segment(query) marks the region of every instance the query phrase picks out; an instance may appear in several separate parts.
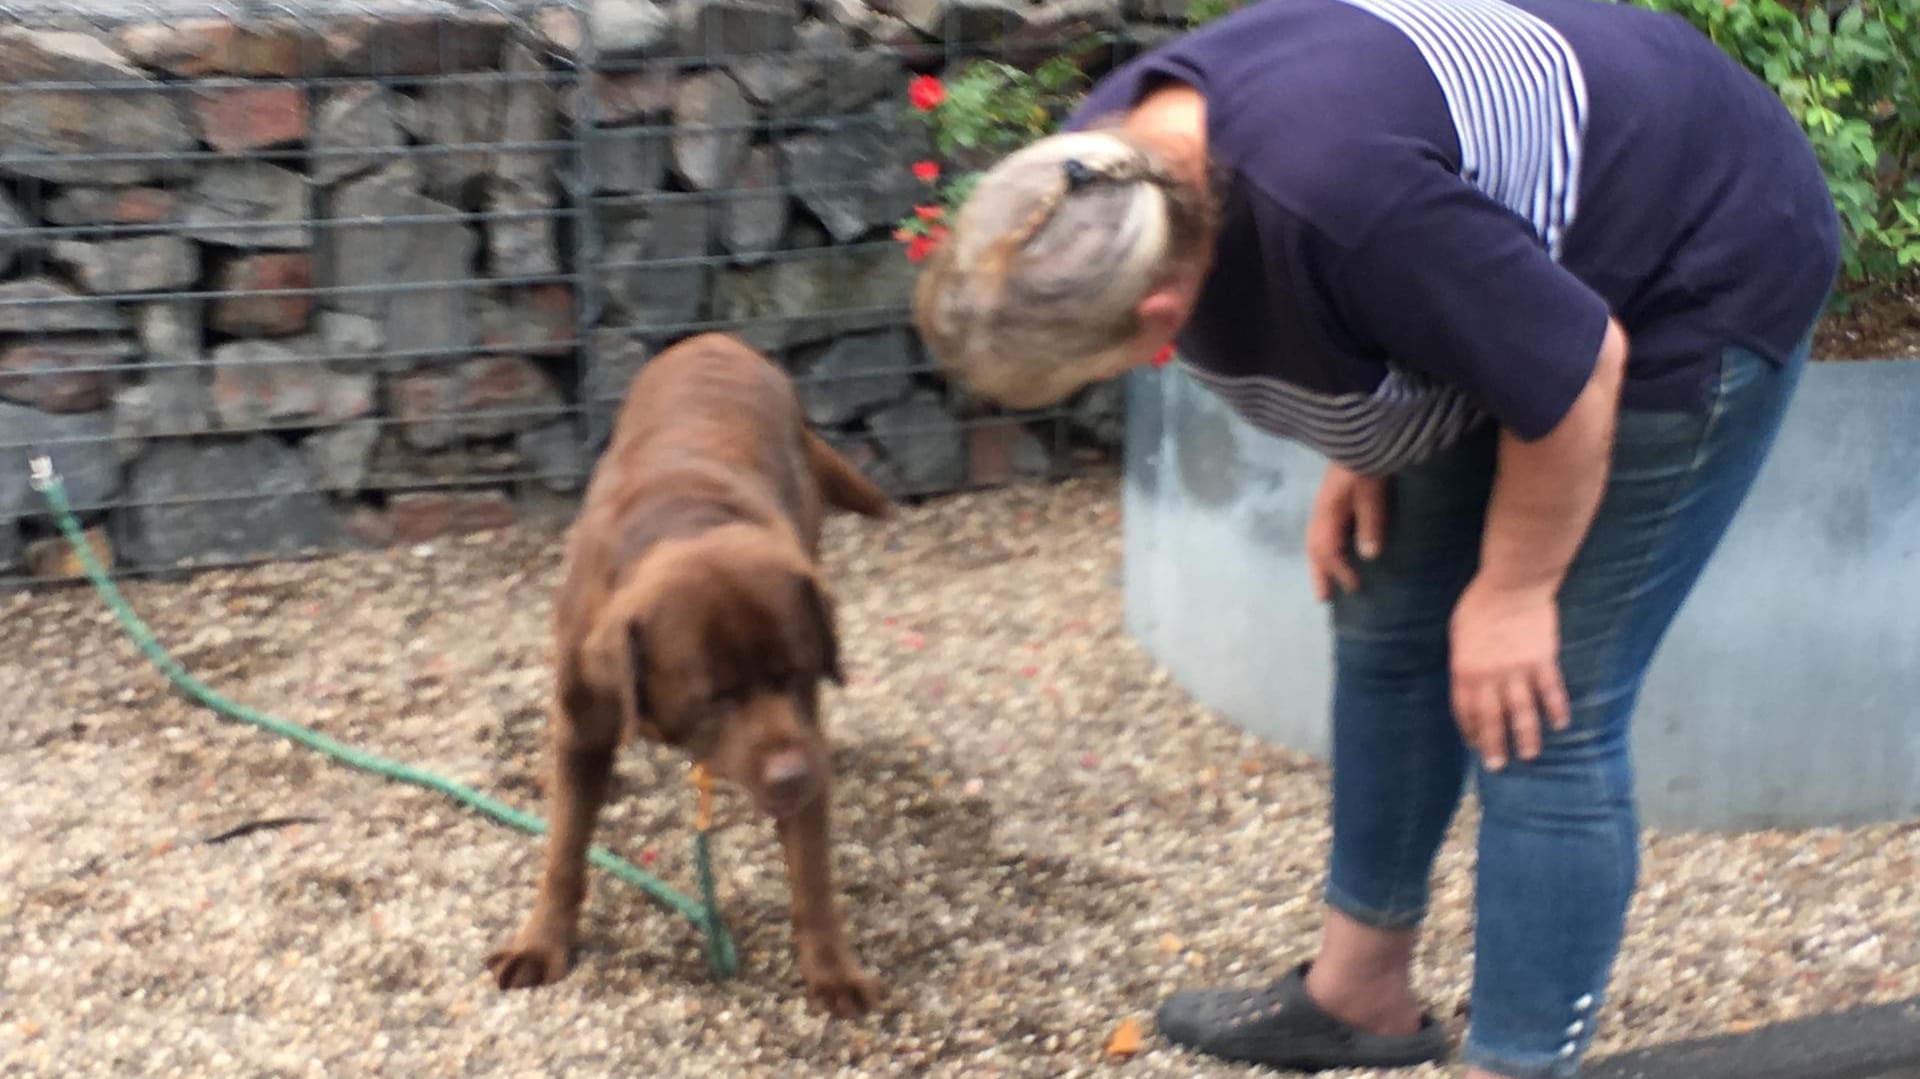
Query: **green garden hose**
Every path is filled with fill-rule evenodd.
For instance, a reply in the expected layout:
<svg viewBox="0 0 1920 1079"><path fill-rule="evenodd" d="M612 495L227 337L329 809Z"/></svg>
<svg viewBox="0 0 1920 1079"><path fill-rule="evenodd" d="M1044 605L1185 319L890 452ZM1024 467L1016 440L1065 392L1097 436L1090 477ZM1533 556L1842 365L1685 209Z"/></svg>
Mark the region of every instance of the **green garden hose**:
<svg viewBox="0 0 1920 1079"><path fill-rule="evenodd" d="M436 791L464 806L508 826L537 836L546 833L546 822L439 774L358 750L305 727L263 713L222 696L187 672L158 642L118 590L88 544L72 512L62 482L45 456L32 461L32 487L43 496L90 582L139 649L176 686L194 700L217 713L282 736L347 765L386 778ZM711 864L708 823L703 810L694 841L695 866L703 901L693 900L629 862L598 846L589 849L588 862L641 890L660 903L696 923L705 937L710 970L717 981L731 977L738 969L738 956L731 936L720 916Z"/></svg>

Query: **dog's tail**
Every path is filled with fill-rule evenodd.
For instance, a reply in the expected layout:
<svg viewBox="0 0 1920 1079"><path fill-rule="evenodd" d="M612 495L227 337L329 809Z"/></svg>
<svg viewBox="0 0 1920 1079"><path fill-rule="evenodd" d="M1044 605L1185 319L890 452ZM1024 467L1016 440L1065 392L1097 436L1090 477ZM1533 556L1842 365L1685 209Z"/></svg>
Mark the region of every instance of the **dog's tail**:
<svg viewBox="0 0 1920 1079"><path fill-rule="evenodd" d="M892 507L891 501L879 488L816 433L808 430L805 434L806 451L810 468L826 501L831 505L873 518L888 517Z"/></svg>

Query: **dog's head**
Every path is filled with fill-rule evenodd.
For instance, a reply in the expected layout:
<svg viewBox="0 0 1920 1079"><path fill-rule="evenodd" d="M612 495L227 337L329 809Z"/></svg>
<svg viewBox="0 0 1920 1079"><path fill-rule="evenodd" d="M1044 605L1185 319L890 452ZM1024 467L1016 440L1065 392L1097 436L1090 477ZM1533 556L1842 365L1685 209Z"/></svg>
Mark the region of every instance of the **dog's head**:
<svg viewBox="0 0 1920 1079"><path fill-rule="evenodd" d="M683 750L717 774L743 786L766 812L783 817L803 808L822 792L830 771L827 744L818 724L817 693L820 679L842 680L829 597L814 569L790 542L750 525L716 528L692 539L664 542L652 550L610 599L585 646L589 677L625 697L641 735Z"/></svg>

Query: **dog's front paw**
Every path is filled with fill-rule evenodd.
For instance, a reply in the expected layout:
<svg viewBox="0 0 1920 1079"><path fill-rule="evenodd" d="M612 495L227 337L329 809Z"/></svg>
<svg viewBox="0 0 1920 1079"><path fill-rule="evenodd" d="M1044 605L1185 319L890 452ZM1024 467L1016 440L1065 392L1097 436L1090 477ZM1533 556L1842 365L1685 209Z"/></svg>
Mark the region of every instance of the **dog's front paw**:
<svg viewBox="0 0 1920 1079"><path fill-rule="evenodd" d="M884 995L886 987L881 980L865 971L851 954L842 951L809 961L802 960L802 973L811 1005L843 1019L859 1018L876 1006Z"/></svg>
<svg viewBox="0 0 1920 1079"><path fill-rule="evenodd" d="M537 987L557 982L568 972L567 948L548 942L515 942L491 954L486 962L501 990Z"/></svg>

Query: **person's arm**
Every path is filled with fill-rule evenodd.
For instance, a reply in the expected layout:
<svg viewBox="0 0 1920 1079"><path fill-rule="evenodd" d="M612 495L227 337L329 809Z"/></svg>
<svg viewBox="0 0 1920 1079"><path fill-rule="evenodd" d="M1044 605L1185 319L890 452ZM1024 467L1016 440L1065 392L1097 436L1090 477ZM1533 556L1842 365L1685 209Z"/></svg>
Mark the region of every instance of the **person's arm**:
<svg viewBox="0 0 1920 1079"><path fill-rule="evenodd" d="M1593 519L1608 477L1612 442L1628 351L1626 333L1616 320L1611 319L1588 382L1562 420L1545 436L1530 442L1505 429L1500 434L1496 478L1487 520L1479 579L1488 587L1506 590L1556 592Z"/></svg>
<svg viewBox="0 0 1920 1079"><path fill-rule="evenodd" d="M1480 568L1454 609L1450 640L1454 712L1464 735L1490 769L1504 768L1512 749L1525 759L1538 753L1541 715L1558 727L1569 715L1558 663L1557 591L1590 526L1605 488L1627 351L1626 335L1602 298L1553 259L1526 222L1458 178L1438 170L1414 178L1359 238L1329 256L1325 264L1334 308L1347 331L1377 356L1460 391L1500 427L1496 474L1481 545Z"/></svg>
<svg viewBox="0 0 1920 1079"><path fill-rule="evenodd" d="M1558 663L1557 592L1598 508L1608 479L1612 441L1629 344L1619 322L1611 320L1586 386L1560 422L1547 435L1529 442L1504 429L1500 434L1496 473L1482 544L1480 567L1453 614L1451 662L1454 710L1465 737L1492 770L1503 768L1510 750L1529 760L1540 751L1542 719L1559 729L1570 722L1568 698Z"/></svg>

